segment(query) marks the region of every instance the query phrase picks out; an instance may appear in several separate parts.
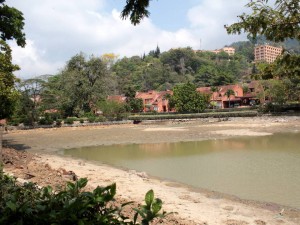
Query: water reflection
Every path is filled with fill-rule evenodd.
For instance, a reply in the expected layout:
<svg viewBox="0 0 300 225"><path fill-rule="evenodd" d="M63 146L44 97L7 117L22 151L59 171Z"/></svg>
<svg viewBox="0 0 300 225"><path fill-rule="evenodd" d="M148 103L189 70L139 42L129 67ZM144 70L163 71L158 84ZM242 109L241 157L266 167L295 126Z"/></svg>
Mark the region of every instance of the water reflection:
<svg viewBox="0 0 300 225"><path fill-rule="evenodd" d="M300 208L300 133L289 133L260 137L248 137L196 142L163 143L153 144L138 144L103 146L99 147L65 150L64 154L70 155L89 160L98 161L121 167L143 171L153 175L182 182L191 185L230 194L236 195L242 198L255 200L268 201Z"/></svg>

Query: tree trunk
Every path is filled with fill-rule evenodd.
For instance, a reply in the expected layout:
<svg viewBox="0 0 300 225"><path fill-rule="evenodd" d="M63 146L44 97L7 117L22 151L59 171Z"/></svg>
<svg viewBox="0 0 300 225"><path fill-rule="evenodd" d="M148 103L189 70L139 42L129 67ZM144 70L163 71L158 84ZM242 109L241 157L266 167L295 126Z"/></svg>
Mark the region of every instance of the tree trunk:
<svg viewBox="0 0 300 225"><path fill-rule="evenodd" d="M2 144L3 136L4 126L1 126L0 124L0 165L3 164L2 153Z"/></svg>

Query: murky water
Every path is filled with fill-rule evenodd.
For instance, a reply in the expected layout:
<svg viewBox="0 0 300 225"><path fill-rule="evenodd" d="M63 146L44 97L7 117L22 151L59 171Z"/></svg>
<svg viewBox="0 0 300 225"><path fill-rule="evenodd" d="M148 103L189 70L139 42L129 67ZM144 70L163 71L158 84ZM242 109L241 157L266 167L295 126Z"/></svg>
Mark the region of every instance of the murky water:
<svg viewBox="0 0 300 225"><path fill-rule="evenodd" d="M66 150L62 154L70 155L84 159L96 161L116 166L145 172L163 179L169 179L190 185L233 195L246 199L273 202L294 207L300 208L300 133L289 133L287 134L276 134L271 136L257 137L248 137L219 140L213 140L194 142L162 143L158 144L141 144L117 145Z"/></svg>

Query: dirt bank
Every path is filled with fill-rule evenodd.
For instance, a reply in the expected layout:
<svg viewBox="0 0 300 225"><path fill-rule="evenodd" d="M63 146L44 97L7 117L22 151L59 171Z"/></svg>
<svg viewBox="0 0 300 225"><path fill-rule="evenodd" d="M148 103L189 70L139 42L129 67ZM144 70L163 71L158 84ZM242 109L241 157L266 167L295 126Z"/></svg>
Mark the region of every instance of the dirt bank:
<svg viewBox="0 0 300 225"><path fill-rule="evenodd" d="M104 165L95 165L89 162L62 157L55 154L56 150L86 146L107 145L121 143L152 143L201 140L207 139L226 138L230 136L243 135L253 136L268 135L277 132L290 132L300 131L300 117L259 117L255 118L234 118L227 121L220 121L216 119L204 119L185 122L177 121L164 122L159 124L137 125L128 125L93 127L45 129L22 131L14 131L4 135L4 145L38 154L34 156L35 163L41 163L55 170L62 168L73 171L80 177L88 177L90 186L105 185L116 181L118 188L118 199L133 199L138 202L142 202L144 194L152 188L158 196L164 200L164 206L167 211L178 212L178 220L182 224L300 224L300 211L286 208L281 216L282 207L272 204L243 201L233 197L206 191L199 192L180 185L150 178L146 174L133 171L125 171Z"/></svg>

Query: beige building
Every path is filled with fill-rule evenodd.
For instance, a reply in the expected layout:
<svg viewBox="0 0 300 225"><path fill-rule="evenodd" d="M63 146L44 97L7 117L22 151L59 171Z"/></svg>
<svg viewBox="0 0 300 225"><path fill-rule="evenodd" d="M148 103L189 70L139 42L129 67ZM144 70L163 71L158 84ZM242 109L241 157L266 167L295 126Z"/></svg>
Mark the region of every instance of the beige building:
<svg viewBox="0 0 300 225"><path fill-rule="evenodd" d="M265 61L263 62L271 63L275 61L278 56L282 54L282 47L276 47L268 45L258 45L260 46L256 46L254 50L255 60L255 62L260 62Z"/></svg>
<svg viewBox="0 0 300 225"><path fill-rule="evenodd" d="M229 54L230 55L234 55L235 53L235 48L231 47L225 47L221 49L220 50L225 52Z"/></svg>
<svg viewBox="0 0 300 225"><path fill-rule="evenodd" d="M231 47L224 47L224 48L213 50L198 50L194 52L212 52L216 54L219 54L221 52L225 52L229 54L227 55L231 55L230 56L235 54L235 48Z"/></svg>

